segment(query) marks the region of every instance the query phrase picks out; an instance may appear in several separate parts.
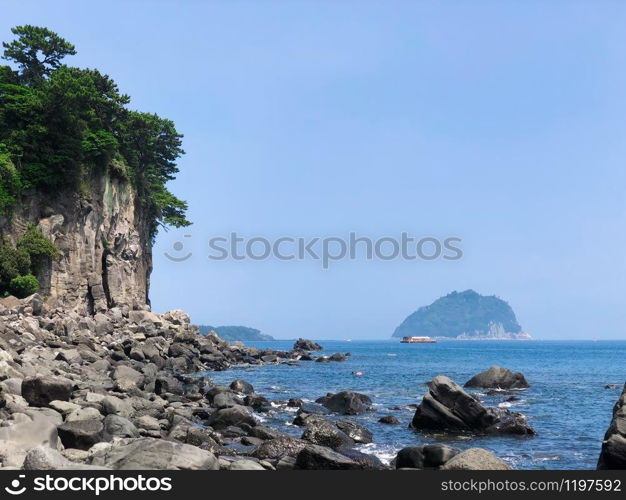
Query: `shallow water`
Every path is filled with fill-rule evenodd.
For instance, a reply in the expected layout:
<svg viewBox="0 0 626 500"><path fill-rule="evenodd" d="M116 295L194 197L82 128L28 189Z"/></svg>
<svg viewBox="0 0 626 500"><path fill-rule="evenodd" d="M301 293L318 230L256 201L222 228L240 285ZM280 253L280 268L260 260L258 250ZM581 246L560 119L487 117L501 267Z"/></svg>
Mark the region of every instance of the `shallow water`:
<svg viewBox="0 0 626 500"><path fill-rule="evenodd" d="M211 372L207 374L215 383L226 384L236 378L242 378L252 383L256 391L271 400L282 401L292 397L313 400L330 392L349 390L365 393L372 398L376 412L350 418L368 427L374 433L374 444L361 446L361 451L372 453L387 461L403 446L445 441L460 448L477 446L490 449L519 469L595 469L603 436L610 421L612 408L619 396L620 390L603 389L609 383L623 384L626 379L626 341L443 341L436 344L404 344L394 341L324 341L322 354L352 353L346 362L332 363L300 362L298 366L276 365L236 368L223 372ZM414 410L390 410L394 406L418 403L426 391L425 382L440 374L447 375L461 385L472 376L494 364L523 372L532 387L518 393L520 400L510 403L509 410L524 413L539 435L531 438L497 437L454 438L421 434L408 428ZM302 428L290 425L295 413L295 408L263 416L269 424L281 426L286 433L301 436ZM250 342L256 347L289 350L294 341ZM486 405L493 406L503 403L506 396L486 396L482 391L477 391ZM377 420L384 415L394 415L401 421L401 425L378 424ZM363 372L363 376L351 375L356 370Z"/></svg>

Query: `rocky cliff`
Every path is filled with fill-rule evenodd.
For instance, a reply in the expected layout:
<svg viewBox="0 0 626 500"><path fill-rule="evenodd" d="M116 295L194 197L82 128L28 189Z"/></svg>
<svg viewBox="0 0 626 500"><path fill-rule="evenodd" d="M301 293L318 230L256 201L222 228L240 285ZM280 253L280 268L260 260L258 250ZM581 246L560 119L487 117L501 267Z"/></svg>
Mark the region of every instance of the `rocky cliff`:
<svg viewBox="0 0 626 500"><path fill-rule="evenodd" d="M24 193L22 201L16 206L12 217L0 217L0 232L14 241L22 235L30 223L36 224L58 249L60 255L38 277L42 286L42 294L53 304L82 313L95 313L119 305L138 306L148 303L149 279L152 267L151 246L148 223L143 216L132 187L129 181L104 174L85 177L79 192L41 195L32 193Z"/></svg>

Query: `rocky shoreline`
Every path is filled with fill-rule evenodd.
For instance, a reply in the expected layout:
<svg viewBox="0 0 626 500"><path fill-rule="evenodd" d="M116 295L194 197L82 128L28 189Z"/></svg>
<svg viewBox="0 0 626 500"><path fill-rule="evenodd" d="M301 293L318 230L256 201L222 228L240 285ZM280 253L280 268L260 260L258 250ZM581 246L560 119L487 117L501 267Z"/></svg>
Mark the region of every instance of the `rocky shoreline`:
<svg viewBox="0 0 626 500"><path fill-rule="evenodd" d="M341 362L349 353L321 356L313 354L322 347L306 339L298 339L291 351L276 351L228 343L212 333L201 336L184 311L176 310L158 315L145 306L134 309L119 306L91 316L51 307L37 294L22 300L9 297L0 300L0 462L2 468L48 470L81 469L191 469L196 470L381 469L509 469L509 465L485 449L473 448L464 451L442 444L402 448L389 466L355 448L359 444L372 443L372 433L349 417L372 410L370 397L348 390L320 397L315 403L299 400L269 401L244 380L235 380L228 386L215 385L201 373L226 370L233 365L257 365L270 363ZM468 434L492 434L528 437L536 434L523 415L500 408L484 407L481 402L447 377L437 376L428 385L428 391L416 409L411 426L417 431ZM504 389L528 387L523 375L494 367L472 378L466 385ZM259 416L277 406L297 408L293 424L303 428L300 439L261 424ZM381 423L398 423L388 416L380 418ZM329 414L339 415L338 419L328 419Z"/></svg>

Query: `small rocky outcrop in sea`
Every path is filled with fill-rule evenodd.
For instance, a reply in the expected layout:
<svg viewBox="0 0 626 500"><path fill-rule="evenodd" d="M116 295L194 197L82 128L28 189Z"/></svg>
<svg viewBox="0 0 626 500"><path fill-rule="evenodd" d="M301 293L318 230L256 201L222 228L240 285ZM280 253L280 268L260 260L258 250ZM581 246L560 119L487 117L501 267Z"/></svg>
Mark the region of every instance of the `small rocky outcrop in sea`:
<svg viewBox="0 0 626 500"><path fill-rule="evenodd" d="M524 389L530 387L523 374L519 372L513 372L507 368L496 366L491 366L490 368L474 376L465 383L464 387L477 388L504 389Z"/></svg>
<svg viewBox="0 0 626 500"><path fill-rule="evenodd" d="M321 345L313 341L306 339L302 338L298 338L294 344L292 349L295 351L318 351L324 349Z"/></svg>
<svg viewBox="0 0 626 500"><path fill-rule="evenodd" d="M411 426L415 429L429 431L462 432L496 434L535 435L535 432L522 414L512 412L503 408L484 407L479 401L467 393L457 384L447 377L443 376L438 376L428 383L429 390L417 408L413 418Z"/></svg>
<svg viewBox="0 0 626 500"><path fill-rule="evenodd" d="M609 469L609 470L626 469L626 384L622 393L613 410L613 417L609 427L605 434L598 463L597 468L602 470Z"/></svg>

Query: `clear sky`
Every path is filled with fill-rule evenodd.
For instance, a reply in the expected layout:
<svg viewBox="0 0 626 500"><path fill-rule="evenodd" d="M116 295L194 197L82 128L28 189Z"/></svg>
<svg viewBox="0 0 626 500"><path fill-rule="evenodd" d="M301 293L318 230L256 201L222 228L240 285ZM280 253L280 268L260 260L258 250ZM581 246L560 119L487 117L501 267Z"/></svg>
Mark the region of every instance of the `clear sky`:
<svg viewBox="0 0 626 500"><path fill-rule="evenodd" d="M170 117L185 136L181 173L171 188L189 203L193 227L160 234L155 248L151 295L155 311L186 308L196 323L249 325L277 337L348 338L386 338L410 312L453 290L473 289L508 300L525 330L539 338L626 338L626 202L626 3L619 1L331 1L181 1L1 2L0 39L8 40L10 26L25 24L46 25L77 45L78 53L67 64L96 67L113 77L132 98L131 107ZM397 236L404 231L417 236L461 236L464 258L458 261L340 261L324 271L316 261L209 261L207 239L234 231L245 236L345 236L351 231L374 237ZM179 264L162 255L182 240L194 256Z"/></svg>

